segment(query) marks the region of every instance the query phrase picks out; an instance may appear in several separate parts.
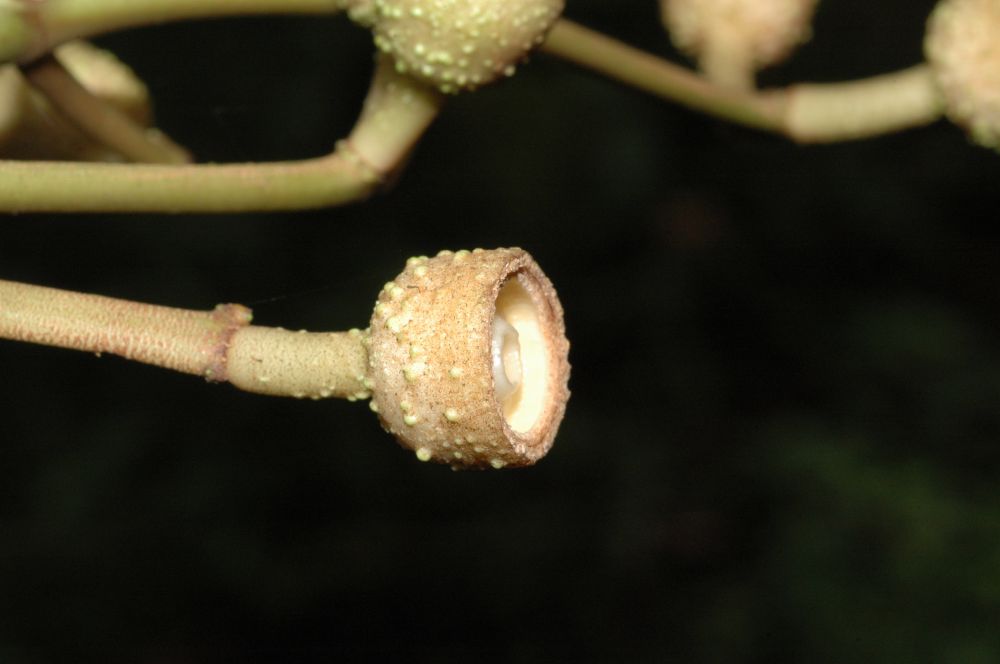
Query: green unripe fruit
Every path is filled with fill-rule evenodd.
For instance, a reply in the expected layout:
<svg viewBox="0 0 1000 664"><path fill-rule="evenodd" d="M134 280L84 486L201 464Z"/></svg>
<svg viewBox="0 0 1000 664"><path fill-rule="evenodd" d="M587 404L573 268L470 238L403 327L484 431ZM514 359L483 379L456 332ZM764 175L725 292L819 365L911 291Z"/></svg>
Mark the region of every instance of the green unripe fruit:
<svg viewBox="0 0 1000 664"><path fill-rule="evenodd" d="M678 49L696 58L705 75L718 84L740 87L752 87L754 72L784 60L802 43L808 40L811 33L810 25L818 0L660 0L662 19Z"/></svg>
<svg viewBox="0 0 1000 664"><path fill-rule="evenodd" d="M349 4L350 15L356 21L373 29L376 47L395 58L397 69L428 82L446 94L473 89L514 73L516 65L535 47L541 43L549 29L562 12L564 0L357 0Z"/></svg>
<svg viewBox="0 0 1000 664"><path fill-rule="evenodd" d="M1000 0L943 0L937 6L929 19L924 48L950 119L967 130L972 140L984 146L1000 150Z"/></svg>

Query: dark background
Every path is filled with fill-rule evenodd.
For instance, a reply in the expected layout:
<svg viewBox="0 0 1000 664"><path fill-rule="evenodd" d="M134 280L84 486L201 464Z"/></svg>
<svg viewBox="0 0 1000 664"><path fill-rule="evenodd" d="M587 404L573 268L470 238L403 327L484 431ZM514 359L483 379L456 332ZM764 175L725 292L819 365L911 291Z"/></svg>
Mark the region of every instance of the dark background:
<svg viewBox="0 0 1000 664"><path fill-rule="evenodd" d="M251 305L260 324L333 330L365 325L378 290L411 255L478 246L523 246L532 252L560 290L572 344L573 398L552 454L529 470L461 473L419 463L396 445L362 404L271 399L112 358L0 341L0 660L12 663L78 661L163 663L367 661L387 657L409 661L1000 662L1000 227L1000 155L973 146L949 123L865 142L809 148L700 116L540 55L510 82L452 100L392 189L365 204L319 212L214 216L17 216L0 220L0 277L202 310L230 300ZM161 125L205 161L262 160L320 155L351 128L369 78L370 35L339 18L237 19L143 29L100 39L134 67L153 89ZM918 62L923 22L933 2L844 0L822 4L811 43L788 66L763 76L764 84L855 78ZM570 0L567 16L675 60L651 0Z"/></svg>

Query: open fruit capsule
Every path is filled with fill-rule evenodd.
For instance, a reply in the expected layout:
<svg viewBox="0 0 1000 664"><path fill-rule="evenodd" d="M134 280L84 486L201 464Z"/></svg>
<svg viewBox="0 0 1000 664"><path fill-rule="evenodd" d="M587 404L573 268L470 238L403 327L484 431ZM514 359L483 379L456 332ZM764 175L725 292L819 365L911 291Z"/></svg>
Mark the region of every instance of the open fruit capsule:
<svg viewBox="0 0 1000 664"><path fill-rule="evenodd" d="M551 283L528 253L514 247L510 249L440 252L435 258L411 257L405 270L380 292L371 321L369 359L374 408L385 428L422 460L445 463L457 468L526 466L534 463L549 451L563 416L568 396L569 363L562 308Z"/></svg>

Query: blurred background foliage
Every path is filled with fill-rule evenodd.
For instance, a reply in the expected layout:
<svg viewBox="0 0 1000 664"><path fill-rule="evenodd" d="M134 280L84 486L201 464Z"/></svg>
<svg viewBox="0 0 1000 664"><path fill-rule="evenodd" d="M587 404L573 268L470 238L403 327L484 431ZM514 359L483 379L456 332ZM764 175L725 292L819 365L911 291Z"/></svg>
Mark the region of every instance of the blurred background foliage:
<svg viewBox="0 0 1000 664"><path fill-rule="evenodd" d="M1000 156L974 147L949 123L860 143L809 148L707 119L539 55L509 83L454 99L391 189L366 204L311 213L210 216L17 216L0 222L0 277L198 309L231 300L251 305L260 323L331 330L365 324L377 289L412 255L465 247L519 245L531 250L561 290L572 347L574 397L553 453L533 470L465 474L419 463L398 449L363 405L268 399L114 359L4 342L0 344L0 660L13 663L75 661L174 663L362 661L405 657L407 661L988 662L1000 661L1000 288ZM206 161L293 159L322 153L353 124L371 67L369 37L343 19L254 18L164 26L102 37L152 87L161 125ZM765 74L764 84L860 77L906 66L920 59L922 26L932 1L822 2L813 39L787 67ZM674 59L651 0L570 0L567 16Z"/></svg>

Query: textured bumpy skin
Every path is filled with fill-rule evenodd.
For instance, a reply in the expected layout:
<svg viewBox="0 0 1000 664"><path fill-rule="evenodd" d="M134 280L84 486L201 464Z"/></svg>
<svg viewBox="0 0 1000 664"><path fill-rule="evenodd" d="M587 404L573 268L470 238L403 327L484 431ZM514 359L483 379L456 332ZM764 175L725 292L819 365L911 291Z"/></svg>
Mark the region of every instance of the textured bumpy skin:
<svg viewBox="0 0 1000 664"><path fill-rule="evenodd" d="M663 18L677 47L690 55L698 56L702 50L704 42L714 34L738 36L749 46L755 68L762 68L783 61L796 46L808 40L811 34L810 23L818 0L661 0Z"/></svg>
<svg viewBox="0 0 1000 664"><path fill-rule="evenodd" d="M568 395L568 342L564 334L563 312L552 284L526 251L511 249L442 252L433 258L411 257L405 270L380 292L371 321L369 353L373 396L372 405L386 429L423 461L436 461L456 468L509 467L532 465L550 449L565 410ZM498 294L508 280L516 280L530 297L542 329L546 358L547 390L537 419L527 432L514 431L505 418L495 392L491 344Z"/></svg>
<svg viewBox="0 0 1000 664"><path fill-rule="evenodd" d="M925 54L932 67L939 88L944 98L948 115L952 121L966 129L974 141L987 147L1000 150L1000 0L942 0L936 7L929 20L925 42Z"/></svg>
<svg viewBox="0 0 1000 664"><path fill-rule="evenodd" d="M395 57L398 70L413 75L448 93L474 89L504 76L513 75L516 66L535 47L543 41L546 33L561 13L564 5L564 0L357 0L349 5L351 18L373 29L377 48Z"/></svg>

